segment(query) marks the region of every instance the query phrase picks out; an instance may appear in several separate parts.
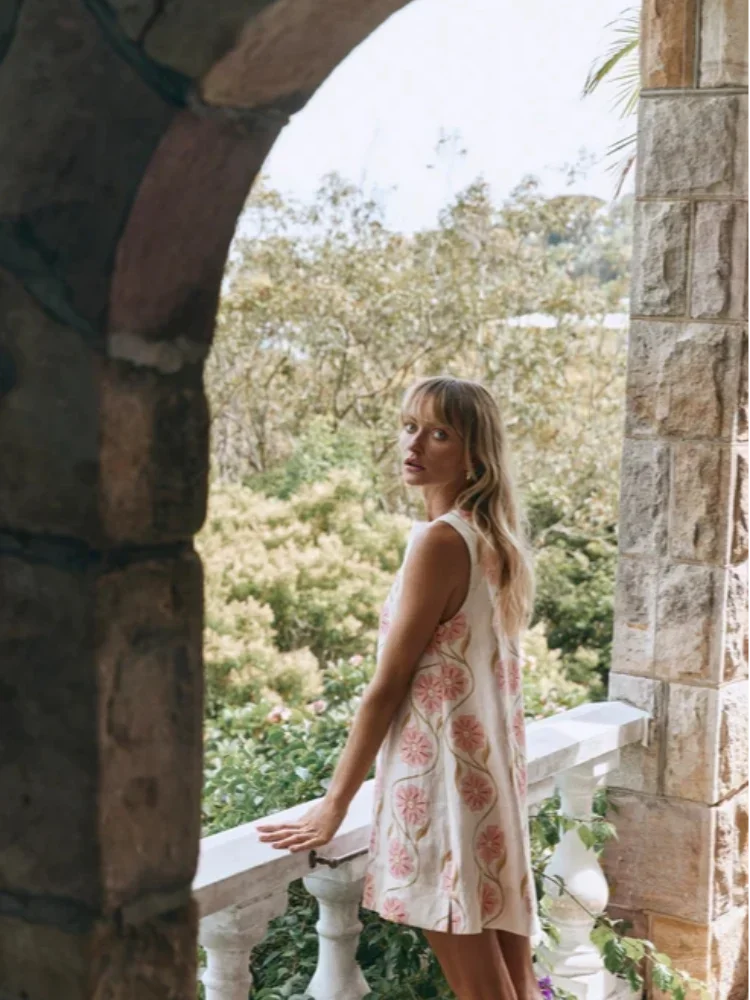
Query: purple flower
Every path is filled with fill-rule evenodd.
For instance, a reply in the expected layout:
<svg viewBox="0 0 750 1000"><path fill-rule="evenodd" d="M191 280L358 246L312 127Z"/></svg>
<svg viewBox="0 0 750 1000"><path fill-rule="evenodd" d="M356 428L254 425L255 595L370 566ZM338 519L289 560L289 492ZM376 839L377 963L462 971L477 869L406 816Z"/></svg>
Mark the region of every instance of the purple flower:
<svg viewBox="0 0 750 1000"><path fill-rule="evenodd" d="M543 1000L555 1000L555 994L551 979L549 976L548 976L538 980L538 984L542 994Z"/></svg>

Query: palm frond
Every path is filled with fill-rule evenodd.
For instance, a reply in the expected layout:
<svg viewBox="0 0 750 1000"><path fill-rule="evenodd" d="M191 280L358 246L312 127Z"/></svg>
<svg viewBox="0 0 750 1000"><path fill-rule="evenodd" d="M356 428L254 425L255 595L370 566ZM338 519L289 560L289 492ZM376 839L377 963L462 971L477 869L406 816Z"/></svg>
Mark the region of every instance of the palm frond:
<svg viewBox="0 0 750 1000"><path fill-rule="evenodd" d="M640 13L634 8L628 8L614 21L608 25L613 31L615 37L606 55L592 65L583 87L583 97L588 96L595 92L604 81L611 78L618 88L615 107L619 108L622 117L626 117L633 113L637 105L640 88L640 73L638 55L640 36ZM613 78L612 73L618 67L621 72Z"/></svg>

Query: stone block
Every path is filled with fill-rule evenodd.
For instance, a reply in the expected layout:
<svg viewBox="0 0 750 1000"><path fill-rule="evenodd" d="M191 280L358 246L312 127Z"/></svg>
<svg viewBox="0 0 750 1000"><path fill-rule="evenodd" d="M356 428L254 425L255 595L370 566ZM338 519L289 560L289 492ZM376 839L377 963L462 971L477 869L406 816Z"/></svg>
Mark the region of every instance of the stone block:
<svg viewBox="0 0 750 1000"><path fill-rule="evenodd" d="M748 793L746 789L723 802L716 809L716 823L714 847L714 894L712 915L714 919L729 911L733 907L741 908L747 905L748 878Z"/></svg>
<svg viewBox="0 0 750 1000"><path fill-rule="evenodd" d="M696 197L706 194L744 196L747 190L747 97L732 94L711 96L685 94L652 96L641 101L639 124L637 190L639 196L663 198L679 198Z"/></svg>
<svg viewBox="0 0 750 1000"><path fill-rule="evenodd" d="M110 544L155 544L189 539L199 529L205 516L208 478L208 434L209 420L205 395L195 370L169 377L122 363L102 360L98 370L100 465L99 507L103 533Z"/></svg>
<svg viewBox="0 0 750 1000"><path fill-rule="evenodd" d="M197 974L196 917L193 903L136 925L98 922L76 933L69 928L61 928L0 915L0 973L3 996L33 1000L88 1000L94 997L110 1000L184 1000L195 995Z"/></svg>
<svg viewBox="0 0 750 1000"><path fill-rule="evenodd" d="M686 920L677 919L667 915L652 913L649 919L650 926L647 937L652 941L658 951L669 956L677 969L683 970L698 979L708 984L710 977L711 930L708 924L701 924ZM649 995L655 1000L667 1000L668 994L653 988ZM693 1000L692 993L689 1000Z"/></svg>
<svg viewBox="0 0 750 1000"><path fill-rule="evenodd" d="M747 562L741 565L729 567L726 574L726 584L721 612L721 618L716 627L724 631L724 643L721 660L722 680L729 681L748 676L747 569Z"/></svg>
<svg viewBox="0 0 750 1000"><path fill-rule="evenodd" d="M618 831L618 840L607 842L601 860L609 883L611 904L626 909L664 913L678 919L707 923L710 917L712 834L713 826L710 807L704 805L647 796L636 793L613 790L610 798L617 811L609 816Z"/></svg>
<svg viewBox="0 0 750 1000"><path fill-rule="evenodd" d="M739 387L738 392L737 415L736 435L739 440L747 440L748 436L748 345L747 328L741 332L740 361L738 368Z"/></svg>
<svg viewBox="0 0 750 1000"><path fill-rule="evenodd" d="M633 267L631 293L631 310L634 315L651 316L683 316L687 310L688 251L690 219L690 206L684 202L640 202L635 205L633 247Z"/></svg>
<svg viewBox="0 0 750 1000"><path fill-rule="evenodd" d="M748 994L748 907L735 907L715 921L712 926L711 953L711 1000L747 1000Z"/></svg>
<svg viewBox="0 0 750 1000"><path fill-rule="evenodd" d="M691 439L731 439L736 429L735 413L738 405L738 376L741 366L743 335L741 328L732 326L635 321L631 324L626 397L626 433L630 435L687 437Z"/></svg>
<svg viewBox="0 0 750 1000"><path fill-rule="evenodd" d="M669 524L669 554L674 558L724 565L730 512L728 495L730 488L731 458L729 449L712 444L678 442L672 448L671 502Z"/></svg>
<svg viewBox="0 0 750 1000"><path fill-rule="evenodd" d="M732 563L738 563L746 560L748 556L748 466L746 448L742 447L734 455L735 465L734 498L733 500L731 558Z"/></svg>
<svg viewBox="0 0 750 1000"><path fill-rule="evenodd" d="M606 912L608 917L613 920L625 920L632 924L631 928L627 930L626 936L641 939L649 937L649 918L647 914L641 911L633 910L629 910L613 905L608 905Z"/></svg>
<svg viewBox="0 0 750 1000"><path fill-rule="evenodd" d="M662 443L645 440L626 440L623 449L620 495L620 550L623 554L657 556L666 553L669 489L669 448Z"/></svg>
<svg viewBox="0 0 750 1000"><path fill-rule="evenodd" d="M709 804L717 801L719 706L719 692L714 688L677 684L670 684L665 735L664 795Z"/></svg>
<svg viewBox="0 0 750 1000"><path fill-rule="evenodd" d="M648 675L653 671L655 622L655 601L657 582L657 562L642 559L620 557L618 562L614 620L613 659L612 671L628 674Z"/></svg>
<svg viewBox="0 0 750 1000"><path fill-rule="evenodd" d="M701 7L701 41L700 86L707 88L730 86L746 86L748 82L748 56L747 49L748 27L748 6L745 0L703 0Z"/></svg>
<svg viewBox="0 0 750 1000"><path fill-rule="evenodd" d="M190 552L110 569L73 553L67 565L46 565L41 558L62 560L66 552L37 550L0 559L0 727L4 748L0 763L0 894L8 898L52 898L95 912L149 906L148 901L191 884L197 859L201 778L201 573L197 556Z"/></svg>
<svg viewBox="0 0 750 1000"><path fill-rule="evenodd" d="M689 682L697 679L717 682L719 657L717 653L720 633L717 626L721 613L725 575L722 569L688 564L668 564L663 566L657 596L654 669L655 676L674 681L683 680Z"/></svg>
<svg viewBox="0 0 750 1000"><path fill-rule="evenodd" d="M646 0L642 8L641 21L641 80L644 89L682 88L692 86L694 73L695 27L695 0Z"/></svg>
<svg viewBox="0 0 750 1000"><path fill-rule="evenodd" d="M696 206L695 226L693 244L693 263L690 314L694 318L713 319L722 318L737 319L747 318L747 205L742 203L704 202Z"/></svg>
<svg viewBox="0 0 750 1000"><path fill-rule="evenodd" d="M659 791L661 748L663 739L666 703L665 682L616 672L610 672L609 681L608 700L621 701L648 712L651 717L649 747L644 747L639 744L623 747L620 752L620 765L608 778L608 786L657 795Z"/></svg>
<svg viewBox="0 0 750 1000"><path fill-rule="evenodd" d="M718 752L718 790L717 799L723 799L748 783L748 688L747 681L743 679L723 686L719 693L720 722Z"/></svg>

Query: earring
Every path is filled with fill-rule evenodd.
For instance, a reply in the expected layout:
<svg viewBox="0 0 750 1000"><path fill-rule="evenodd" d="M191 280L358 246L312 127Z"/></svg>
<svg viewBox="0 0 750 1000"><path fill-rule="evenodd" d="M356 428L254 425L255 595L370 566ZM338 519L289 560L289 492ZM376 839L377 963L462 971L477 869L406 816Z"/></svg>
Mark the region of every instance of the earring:
<svg viewBox="0 0 750 1000"><path fill-rule="evenodd" d="M474 477L472 470L468 471L466 477L466 481L468 482L473 481Z"/></svg>

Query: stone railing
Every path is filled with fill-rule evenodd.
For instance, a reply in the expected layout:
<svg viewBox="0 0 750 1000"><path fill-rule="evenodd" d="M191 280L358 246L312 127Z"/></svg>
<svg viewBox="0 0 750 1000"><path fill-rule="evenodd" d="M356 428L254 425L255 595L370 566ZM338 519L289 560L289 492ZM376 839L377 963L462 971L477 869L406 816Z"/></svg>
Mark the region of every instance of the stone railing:
<svg viewBox="0 0 750 1000"><path fill-rule="evenodd" d="M248 962L253 949L264 939L269 921L285 912L288 884L300 877L319 905L319 960L307 993L315 1000L361 1000L369 989L355 958L361 927L358 917L369 837L373 782L367 782L358 792L337 835L321 853L326 859L342 859L335 867L310 867L309 855L280 852L259 842L252 823L203 839L194 891L200 914L200 941L207 953L207 965L202 976L207 1000L246 1000L252 985ZM581 818L590 817L594 792L618 765L620 748L648 740L648 714L618 701L584 705L527 726L529 803L531 809L559 789L565 815ZM594 914L603 913L608 903L608 886L594 850L588 850L574 829L563 835L549 863L547 874L560 877L582 906L552 885L551 917L560 929L560 944L538 942L539 971L584 1000L617 1000L631 996L628 987L605 971L599 952L590 940ZM299 817L312 803L305 803L275 815L274 819Z"/></svg>

